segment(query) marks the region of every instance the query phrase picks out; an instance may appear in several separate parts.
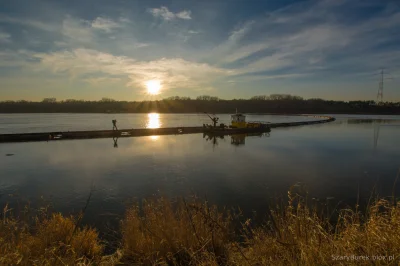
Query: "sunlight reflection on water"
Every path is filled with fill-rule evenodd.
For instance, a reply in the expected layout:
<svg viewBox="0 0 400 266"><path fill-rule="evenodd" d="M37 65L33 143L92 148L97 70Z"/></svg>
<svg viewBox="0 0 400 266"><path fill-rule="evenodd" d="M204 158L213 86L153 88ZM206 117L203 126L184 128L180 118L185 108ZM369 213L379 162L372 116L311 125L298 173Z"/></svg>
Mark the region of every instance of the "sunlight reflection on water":
<svg viewBox="0 0 400 266"><path fill-rule="evenodd" d="M148 116L148 120L146 126L146 128L159 128L161 127L160 116L158 113L149 113Z"/></svg>
<svg viewBox="0 0 400 266"><path fill-rule="evenodd" d="M150 138L152 141L156 141L161 137L159 136L150 136Z"/></svg>

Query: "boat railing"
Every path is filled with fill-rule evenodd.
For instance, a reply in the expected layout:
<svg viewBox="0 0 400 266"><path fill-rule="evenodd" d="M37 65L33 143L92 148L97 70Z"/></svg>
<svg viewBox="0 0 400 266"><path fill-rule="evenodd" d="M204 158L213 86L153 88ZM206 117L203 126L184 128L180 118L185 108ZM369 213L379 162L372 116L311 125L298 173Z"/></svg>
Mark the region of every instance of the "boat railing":
<svg viewBox="0 0 400 266"><path fill-rule="evenodd" d="M261 121L249 121L246 123L252 123L267 124L271 124L271 122Z"/></svg>

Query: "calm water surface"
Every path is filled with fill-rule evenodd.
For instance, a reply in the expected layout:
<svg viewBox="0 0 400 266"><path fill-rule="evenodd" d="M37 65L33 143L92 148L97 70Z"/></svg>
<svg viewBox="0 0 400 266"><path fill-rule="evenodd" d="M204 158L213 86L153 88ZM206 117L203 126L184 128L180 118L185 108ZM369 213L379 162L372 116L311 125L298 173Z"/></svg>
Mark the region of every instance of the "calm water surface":
<svg viewBox="0 0 400 266"><path fill-rule="evenodd" d="M86 217L86 222L100 226L118 220L129 201L159 194L174 197L196 194L220 205L239 206L248 214L252 211L263 212L272 198L286 194L290 186L300 182L305 184L311 196L323 199L329 197L351 204L355 202L359 191L362 200L367 200L374 186L381 196L392 195L394 181L400 166L400 116L335 115L338 121L325 124L272 130L269 135L257 136L227 136L223 139L208 139L201 134L172 136L157 136L119 139L115 142L111 139L77 140L50 142L0 144L0 205L7 203L18 207L29 201L33 205L39 205L42 198L52 202L55 210L73 214L83 208L91 187L95 187ZM101 129L111 127L111 119L116 117L121 128L179 126L192 126L211 122L202 115L152 114L107 115L101 114L19 114L15 115L0 115L0 133ZM259 116L249 116L247 120L270 121L297 121L305 119L297 116ZM221 115L221 121L229 122L229 115ZM394 190L400 194L399 186Z"/></svg>

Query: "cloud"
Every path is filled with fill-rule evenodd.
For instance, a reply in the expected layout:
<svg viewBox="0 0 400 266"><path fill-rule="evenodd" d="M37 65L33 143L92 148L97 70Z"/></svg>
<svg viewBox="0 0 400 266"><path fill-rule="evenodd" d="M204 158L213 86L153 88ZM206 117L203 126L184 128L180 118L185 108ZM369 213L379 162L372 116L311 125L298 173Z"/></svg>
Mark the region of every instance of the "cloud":
<svg viewBox="0 0 400 266"><path fill-rule="evenodd" d="M219 61L220 63L224 61L224 57L228 56L234 50L238 48L238 45L240 41L250 30L254 21L251 20L243 24L238 26L229 34L228 39L213 49L206 59L208 59L212 61Z"/></svg>
<svg viewBox="0 0 400 266"><path fill-rule="evenodd" d="M255 21L251 20L250 20L240 27L232 31L229 37L227 42L230 43L236 43L242 39L251 29L251 28Z"/></svg>
<svg viewBox="0 0 400 266"><path fill-rule="evenodd" d="M400 67L400 58L391 44L400 40L400 32L398 26L400 22L400 13L398 8L383 11L373 16L351 21L347 15L342 10L362 8L363 3L358 1L339 1L325 0L327 1L297 3L252 19L238 26L211 54L207 61L213 62L222 67L228 67L235 70L238 75L248 74L250 75L264 73L265 78L285 76L301 77L318 73L322 76L331 75L337 75L338 71L348 75L349 69L355 74L360 71L370 71L386 65L395 71ZM384 50L389 50L393 57L388 61Z"/></svg>
<svg viewBox="0 0 400 266"><path fill-rule="evenodd" d="M11 42L11 35L5 32L1 32L0 30L0 43L7 43Z"/></svg>
<svg viewBox="0 0 400 266"><path fill-rule="evenodd" d="M86 43L91 42L93 38L93 34L91 24L89 21L80 19L76 19L70 16L68 16L63 20L62 27L62 33L65 37L66 36L75 41Z"/></svg>
<svg viewBox="0 0 400 266"><path fill-rule="evenodd" d="M191 16L191 11L183 10L185 11L182 11L178 13L176 13L175 17L176 15L176 17L181 19L188 20L192 19Z"/></svg>
<svg viewBox="0 0 400 266"><path fill-rule="evenodd" d="M0 15L0 22L10 23L17 24L34 28L39 29L45 31L57 31L59 27L55 25L50 23L44 23L44 22L32 19L11 17L4 15Z"/></svg>
<svg viewBox="0 0 400 266"><path fill-rule="evenodd" d="M141 48L150 46L152 44L146 43L134 43L132 46L135 48Z"/></svg>
<svg viewBox="0 0 400 266"><path fill-rule="evenodd" d="M102 30L106 32L110 32L114 29L120 27L121 27L121 25L110 19L99 17L96 18L96 19L92 21L91 26L96 29Z"/></svg>
<svg viewBox="0 0 400 266"><path fill-rule="evenodd" d="M188 20L192 19L191 16L191 11L186 10L176 13L171 12L167 7L163 6L159 7L161 8L149 8L148 11L150 13L155 17L157 17L161 18L166 21L170 21L178 18L179 19Z"/></svg>
<svg viewBox="0 0 400 266"><path fill-rule="evenodd" d="M105 77L98 77L96 78L90 78L82 79L86 82L92 85L96 86L105 82L109 83L113 83L120 82L121 80L121 78Z"/></svg>
<svg viewBox="0 0 400 266"><path fill-rule="evenodd" d="M76 41L83 43L88 43L93 41L93 38L97 35L96 31L103 31L107 33L111 33L114 29L123 27L122 23L127 23L126 19L120 19L121 23L118 23L113 20L107 18L101 17L96 18L92 21L80 19L75 18L71 16L67 16L63 21L62 26L62 31L63 35L68 37Z"/></svg>
<svg viewBox="0 0 400 266"><path fill-rule="evenodd" d="M166 58L150 61L140 61L124 56L115 56L111 54L88 49L76 49L72 51L62 51L48 54L42 53L38 53L33 55L38 59L43 70L50 69L56 73L64 73L69 75L74 78L97 74L107 75L113 78L129 78L127 86L143 88L146 81L154 79L160 80L164 88L178 88L199 89L204 85L218 79L232 74L232 71L225 70L211 66L207 64L192 62L179 58L168 59ZM96 79L86 79L86 81L94 83Z"/></svg>
<svg viewBox="0 0 400 266"><path fill-rule="evenodd" d="M55 41L54 44L56 47L67 47L68 45L69 44L63 41Z"/></svg>
<svg viewBox="0 0 400 266"><path fill-rule="evenodd" d="M232 84L244 82L264 81L267 80L275 80L290 79L307 77L308 76L312 74L304 73L300 73L280 74L264 74L258 75L255 73L250 74L252 75L236 76L230 77L233 78L227 82Z"/></svg>
<svg viewBox="0 0 400 266"><path fill-rule="evenodd" d="M32 52L31 52L24 50L12 51L14 50L2 50L4 51L0 51L0 67L20 67L27 66L28 62L32 62L34 58L33 59Z"/></svg>

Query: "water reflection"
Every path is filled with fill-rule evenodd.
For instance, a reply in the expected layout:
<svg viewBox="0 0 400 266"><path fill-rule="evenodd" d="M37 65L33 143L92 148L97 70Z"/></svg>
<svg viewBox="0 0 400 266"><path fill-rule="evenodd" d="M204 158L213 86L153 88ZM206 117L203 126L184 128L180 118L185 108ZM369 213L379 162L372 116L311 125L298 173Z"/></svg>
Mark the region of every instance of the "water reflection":
<svg viewBox="0 0 400 266"><path fill-rule="evenodd" d="M150 113L146 116L148 116L148 120L146 126L146 128L159 128L161 127L160 116L158 113Z"/></svg>
<svg viewBox="0 0 400 266"><path fill-rule="evenodd" d="M348 119L347 122L349 124L381 124L388 123L386 124L394 123L398 123L398 121L393 119Z"/></svg>
<svg viewBox="0 0 400 266"><path fill-rule="evenodd" d="M118 137L113 137L114 148L118 148Z"/></svg>
<svg viewBox="0 0 400 266"><path fill-rule="evenodd" d="M231 138L231 144L237 146L245 145L245 142L246 134L240 134L236 135L232 135Z"/></svg>
<svg viewBox="0 0 400 266"><path fill-rule="evenodd" d="M246 137L250 137L251 136L256 137L254 136L260 137L264 137L262 136L269 137L270 135L270 133L268 132L266 133L255 133L239 134L231 135L231 144L236 146L240 146L245 145L245 141Z"/></svg>
<svg viewBox="0 0 400 266"><path fill-rule="evenodd" d="M203 140L204 138L207 142L210 141L212 143L213 147L217 146L218 144L218 139L224 140L224 135L220 135L211 133L203 133Z"/></svg>
<svg viewBox="0 0 400 266"><path fill-rule="evenodd" d="M374 120L373 124L374 136L373 151L375 155L377 153L379 137L380 137L380 133L381 127L400 127L400 124L398 124L398 121L394 120L385 120L377 121L379 120ZM384 123L380 121L385 121L386 124L382 124L380 123ZM391 122L388 122L389 121Z"/></svg>
<svg viewBox="0 0 400 266"><path fill-rule="evenodd" d="M380 126L378 124L374 124L374 146L373 150L375 154L377 152L378 140L379 140Z"/></svg>
<svg viewBox="0 0 400 266"><path fill-rule="evenodd" d="M269 137L270 133L268 132L266 133L252 133L238 134L230 135L231 139L231 144L235 146L240 146L245 145L246 136L247 137ZM204 138L207 142L210 141L214 147L218 145L218 139L223 140L225 140L224 135L209 133L203 133L203 140Z"/></svg>

